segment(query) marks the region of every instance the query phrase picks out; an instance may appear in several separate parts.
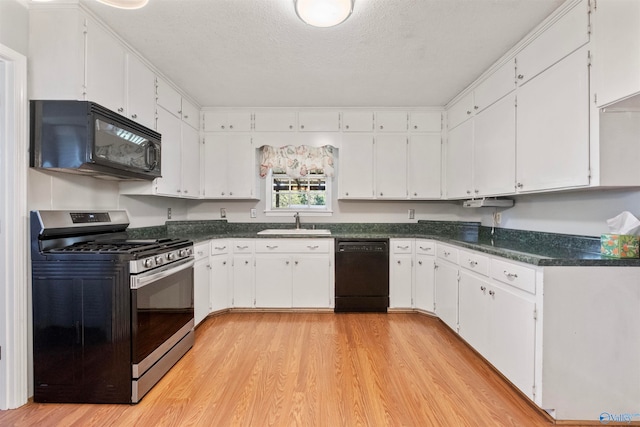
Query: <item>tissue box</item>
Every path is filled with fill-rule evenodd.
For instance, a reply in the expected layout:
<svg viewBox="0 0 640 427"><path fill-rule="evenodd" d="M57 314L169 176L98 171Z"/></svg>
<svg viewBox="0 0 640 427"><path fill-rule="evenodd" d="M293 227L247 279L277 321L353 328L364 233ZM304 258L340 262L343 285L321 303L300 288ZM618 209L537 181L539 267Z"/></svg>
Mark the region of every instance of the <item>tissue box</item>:
<svg viewBox="0 0 640 427"><path fill-rule="evenodd" d="M639 241L638 236L634 235L601 234L601 254L605 256L620 258L639 258Z"/></svg>

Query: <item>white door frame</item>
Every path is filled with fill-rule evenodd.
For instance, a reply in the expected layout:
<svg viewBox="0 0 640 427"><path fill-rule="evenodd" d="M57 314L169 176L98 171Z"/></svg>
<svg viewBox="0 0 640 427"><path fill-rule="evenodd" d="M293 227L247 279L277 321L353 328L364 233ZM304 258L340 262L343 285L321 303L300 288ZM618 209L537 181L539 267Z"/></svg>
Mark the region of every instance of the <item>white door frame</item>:
<svg viewBox="0 0 640 427"><path fill-rule="evenodd" d="M27 188L28 158L28 139L27 114L28 110L27 87L27 60L25 56L5 46L0 44L0 62L4 70L4 77L0 83L0 167L0 253L5 255L0 261L0 410L16 408L26 403L28 398L28 327L29 251Z"/></svg>

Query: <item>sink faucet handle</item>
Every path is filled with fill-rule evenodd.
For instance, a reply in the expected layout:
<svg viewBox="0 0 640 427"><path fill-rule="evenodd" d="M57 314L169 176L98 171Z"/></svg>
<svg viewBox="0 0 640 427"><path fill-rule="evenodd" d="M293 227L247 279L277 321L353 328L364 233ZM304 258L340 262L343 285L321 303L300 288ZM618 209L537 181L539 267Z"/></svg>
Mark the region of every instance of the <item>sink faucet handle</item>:
<svg viewBox="0 0 640 427"><path fill-rule="evenodd" d="M296 229L300 229L300 216L299 212L297 212L294 214Z"/></svg>

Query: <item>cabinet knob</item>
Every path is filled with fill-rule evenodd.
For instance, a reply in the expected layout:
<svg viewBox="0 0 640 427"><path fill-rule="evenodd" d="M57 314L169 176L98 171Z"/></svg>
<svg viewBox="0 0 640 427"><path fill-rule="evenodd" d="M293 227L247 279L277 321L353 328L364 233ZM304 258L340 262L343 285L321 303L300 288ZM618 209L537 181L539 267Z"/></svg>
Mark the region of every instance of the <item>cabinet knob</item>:
<svg viewBox="0 0 640 427"><path fill-rule="evenodd" d="M182 114L182 110L178 110L177 113L181 115Z"/></svg>
<svg viewBox="0 0 640 427"><path fill-rule="evenodd" d="M495 295L495 291L491 290L489 291L489 295L494 296Z"/></svg>
<svg viewBox="0 0 640 427"><path fill-rule="evenodd" d="M298 265L299 261L296 260L294 263L296 265Z"/></svg>
<svg viewBox="0 0 640 427"><path fill-rule="evenodd" d="M290 124L289 129L293 129L293 125L291 125Z"/></svg>
<svg viewBox="0 0 640 427"><path fill-rule="evenodd" d="M444 255L447 257L451 255L451 253L446 251L444 251Z"/></svg>
<svg viewBox="0 0 640 427"><path fill-rule="evenodd" d="M182 116L185 118L183 119L187 119L190 117L187 115Z"/></svg>
<svg viewBox="0 0 640 427"><path fill-rule="evenodd" d="M380 192L380 196L383 196L383 194L384 193Z"/></svg>
<svg viewBox="0 0 640 427"><path fill-rule="evenodd" d="M184 191L185 194L188 194L188 190L186 188Z"/></svg>
<svg viewBox="0 0 640 427"><path fill-rule="evenodd" d="M383 125L379 125L381 126L378 128L383 129L384 128Z"/></svg>
<svg viewBox="0 0 640 427"><path fill-rule="evenodd" d="M401 265L401 261L399 259L397 262L398 265Z"/></svg>
<svg viewBox="0 0 640 427"><path fill-rule="evenodd" d="M289 265L290 263L291 262L287 260L286 263L286 265Z"/></svg>
<svg viewBox="0 0 640 427"><path fill-rule="evenodd" d="M224 196L225 194L224 190L222 193L221 191L221 195Z"/></svg>
<svg viewBox="0 0 640 427"><path fill-rule="evenodd" d="M466 191L467 194L471 194L471 191L469 190Z"/></svg>
<svg viewBox="0 0 640 427"><path fill-rule="evenodd" d="M347 126L346 124L345 129L349 129L350 128L348 124Z"/></svg>
<svg viewBox="0 0 640 427"><path fill-rule="evenodd" d="M232 196L233 194L233 192L229 192L229 195Z"/></svg>
<svg viewBox="0 0 640 427"><path fill-rule="evenodd" d="M417 131L418 127L417 125L416 125L414 125L414 129L416 129Z"/></svg>
<svg viewBox="0 0 640 427"><path fill-rule="evenodd" d="M518 74L517 78L520 80L524 79L524 75L522 74Z"/></svg>
<svg viewBox="0 0 640 427"><path fill-rule="evenodd" d="M418 264L421 265L424 263L422 261L418 261Z"/></svg>
<svg viewBox="0 0 640 427"><path fill-rule="evenodd" d="M227 263L228 262L224 261L223 260L222 265L226 265Z"/></svg>
<svg viewBox="0 0 640 427"><path fill-rule="evenodd" d="M130 116L134 119L137 119L138 115L137 117L137 114L133 114Z"/></svg>
<svg viewBox="0 0 640 427"><path fill-rule="evenodd" d="M223 125L221 125L221 129L223 129L224 131L225 127L224 125Z"/></svg>
<svg viewBox="0 0 640 427"><path fill-rule="evenodd" d="M417 196L418 195L417 192L414 192L414 196Z"/></svg>
<svg viewBox="0 0 640 427"><path fill-rule="evenodd" d="M471 115L471 111L469 110L468 109L466 113L468 114L466 115Z"/></svg>
<svg viewBox="0 0 640 427"><path fill-rule="evenodd" d="M523 188L523 184L521 183L517 183L516 187L519 188Z"/></svg>
<svg viewBox="0 0 640 427"><path fill-rule="evenodd" d="M474 105L474 110L478 110L479 108L480 107L476 105L475 107Z"/></svg>
<svg viewBox="0 0 640 427"><path fill-rule="evenodd" d="M480 286L480 290L484 292L485 290L486 292L486 287L484 286Z"/></svg>
<svg viewBox="0 0 640 427"><path fill-rule="evenodd" d="M245 262L245 265L248 265L249 263L249 262L247 259Z"/></svg>
<svg viewBox="0 0 640 427"><path fill-rule="evenodd" d="M347 192L346 191L345 196L349 196L349 193Z"/></svg>
<svg viewBox="0 0 640 427"><path fill-rule="evenodd" d="M476 189L473 191L477 194L480 192L478 191L480 190Z"/></svg>
<svg viewBox="0 0 640 427"><path fill-rule="evenodd" d="M229 125L229 129L233 129L233 125Z"/></svg>
<svg viewBox="0 0 640 427"><path fill-rule="evenodd" d="M121 107L116 110L120 113L121 113L125 110Z"/></svg>
<svg viewBox="0 0 640 427"><path fill-rule="evenodd" d="M300 128L303 129L304 129L304 125L301 125Z"/></svg>
<svg viewBox="0 0 640 427"><path fill-rule="evenodd" d="M469 263L471 267L475 267L478 263L477 262L472 260L468 260Z"/></svg>

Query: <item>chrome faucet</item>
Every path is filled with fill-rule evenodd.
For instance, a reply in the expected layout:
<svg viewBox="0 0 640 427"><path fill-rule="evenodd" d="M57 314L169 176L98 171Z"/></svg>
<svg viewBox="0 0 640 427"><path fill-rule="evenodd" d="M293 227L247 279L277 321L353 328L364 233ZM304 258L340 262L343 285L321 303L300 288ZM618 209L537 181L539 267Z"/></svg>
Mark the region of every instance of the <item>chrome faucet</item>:
<svg viewBox="0 0 640 427"><path fill-rule="evenodd" d="M296 229L300 229L300 216L299 212L297 212L294 214Z"/></svg>

